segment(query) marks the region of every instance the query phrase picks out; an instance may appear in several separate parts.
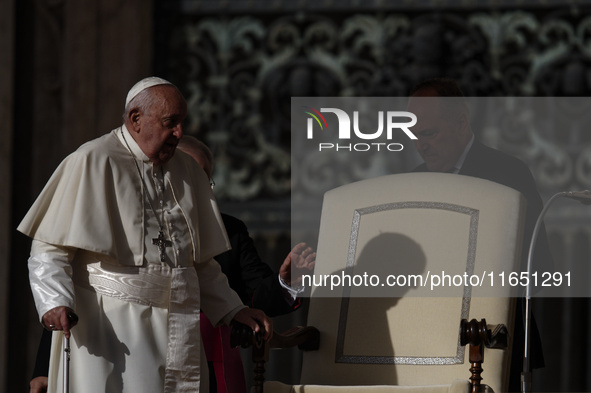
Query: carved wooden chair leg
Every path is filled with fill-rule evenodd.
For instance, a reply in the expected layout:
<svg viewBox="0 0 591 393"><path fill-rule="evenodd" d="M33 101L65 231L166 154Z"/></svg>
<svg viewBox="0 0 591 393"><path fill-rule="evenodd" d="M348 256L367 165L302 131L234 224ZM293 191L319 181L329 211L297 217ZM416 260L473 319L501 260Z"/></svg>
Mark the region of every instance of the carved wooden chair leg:
<svg viewBox="0 0 591 393"><path fill-rule="evenodd" d="M484 360L484 348L500 349L507 347L508 332L505 325L497 325L493 332L487 328L486 319L479 321L472 319L469 323L466 319L462 319L460 329L460 337L461 345L470 345L469 350L469 360L471 364L470 372L471 392L476 393L483 391L482 379L481 375L483 371L482 364Z"/></svg>
<svg viewBox="0 0 591 393"><path fill-rule="evenodd" d="M255 393L263 393L264 378L265 368L265 364L268 360L268 349L269 345L264 341L262 334L255 334L251 328L240 323L233 323L230 336L230 346L233 347L252 348L252 360L254 364L254 369L253 386Z"/></svg>
<svg viewBox="0 0 591 393"><path fill-rule="evenodd" d="M255 342L252 349L252 358L254 365L254 370L253 385L255 393L263 393L263 387L265 379L265 365L268 360L268 352L269 346L261 338Z"/></svg>
<svg viewBox="0 0 591 393"><path fill-rule="evenodd" d="M469 360L471 364L471 368L470 369L471 375L469 379L471 383L472 388L471 392L476 393L480 392L482 387L481 383L482 379L481 375L483 371L482 364L484 360L484 349L483 345L470 345L469 354Z"/></svg>
<svg viewBox="0 0 591 393"><path fill-rule="evenodd" d="M265 371L265 364L268 360L269 352L269 348L289 348L297 346L302 350L306 351L319 349L320 331L314 327L296 327L285 332L281 333L274 332L272 338L269 343L265 342L261 333L256 334L248 327L239 323L234 323L232 327L230 339L230 343L231 347L238 347L247 348L252 347L252 360L255 366L254 371L253 386L255 393L263 393L263 387L265 379L264 375Z"/></svg>

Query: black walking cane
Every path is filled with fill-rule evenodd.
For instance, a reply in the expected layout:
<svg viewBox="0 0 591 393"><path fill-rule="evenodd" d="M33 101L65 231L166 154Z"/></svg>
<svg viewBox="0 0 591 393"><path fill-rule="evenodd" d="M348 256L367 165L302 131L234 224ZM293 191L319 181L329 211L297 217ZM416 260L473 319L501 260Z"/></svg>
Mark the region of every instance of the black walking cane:
<svg viewBox="0 0 591 393"><path fill-rule="evenodd" d="M63 393L69 393L69 375L70 353L70 338L66 338L64 333L63 348ZM78 322L78 316L74 313L70 311L67 316L72 326Z"/></svg>

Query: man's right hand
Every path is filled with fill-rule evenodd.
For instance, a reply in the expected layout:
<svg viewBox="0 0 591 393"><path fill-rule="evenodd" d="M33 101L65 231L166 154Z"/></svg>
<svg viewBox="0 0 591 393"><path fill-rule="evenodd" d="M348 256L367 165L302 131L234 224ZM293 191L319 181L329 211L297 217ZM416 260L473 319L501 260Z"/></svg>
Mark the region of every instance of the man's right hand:
<svg viewBox="0 0 591 393"><path fill-rule="evenodd" d="M269 341L273 334L273 322L264 312L260 310L246 307L242 309L234 316L233 320L242 324L248 326L256 333L263 331L265 341Z"/></svg>
<svg viewBox="0 0 591 393"><path fill-rule="evenodd" d="M42 320L44 327L49 330L63 330L66 338L70 338L70 329L76 325L78 321L78 317L72 309L64 306L60 306L52 309L43 315Z"/></svg>
<svg viewBox="0 0 591 393"><path fill-rule="evenodd" d="M48 384L48 377L42 376L38 376L30 381L30 393L45 393L47 392Z"/></svg>

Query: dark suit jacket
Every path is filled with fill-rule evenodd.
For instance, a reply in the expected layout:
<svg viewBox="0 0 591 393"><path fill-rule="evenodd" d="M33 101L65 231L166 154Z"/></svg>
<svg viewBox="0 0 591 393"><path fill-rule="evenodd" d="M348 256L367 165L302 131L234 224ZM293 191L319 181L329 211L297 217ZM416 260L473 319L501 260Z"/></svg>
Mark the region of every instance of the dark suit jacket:
<svg viewBox="0 0 591 393"><path fill-rule="evenodd" d="M221 214L231 245L232 249L215 257L221 266L223 272L228 278L230 287L236 291L245 305L263 310L268 316L272 317L288 313L299 307L300 303L298 298L292 307L286 302L284 294L278 278L278 273L273 271L260 257L248 232L246 225L238 219L226 214Z"/></svg>
<svg viewBox="0 0 591 393"><path fill-rule="evenodd" d="M489 180L512 188L523 194L527 202L527 206L522 253L522 270L526 270L527 257L531 237L537 218L543 207L543 203L538 191L534 178L529 169L523 162L516 158L500 151L486 146L475 140L467 155L459 174ZM534 252L534 270L543 271L553 271L553 263L544 226L539 233ZM428 172L427 165L423 164L412 170L416 172Z"/></svg>
<svg viewBox="0 0 591 393"><path fill-rule="evenodd" d="M530 170L522 161L498 150L489 147L475 140L458 174L485 179L513 188L523 194L527 202L523 244L522 249L521 268L524 272L527 267L527 259L531 237L536 221L543 207L543 203ZM509 391L520 391L520 375L522 368L524 337L524 301L522 297L517 303L516 318L514 330L514 343L512 355ZM553 271L553 263L546 232L545 227L542 227L538 235L532 261L532 269L539 271ZM539 368L544 366L544 360L540 335L534 319L533 319L531 334L531 352L530 356L532 368ZM422 164L413 170L413 172L427 172L426 164Z"/></svg>

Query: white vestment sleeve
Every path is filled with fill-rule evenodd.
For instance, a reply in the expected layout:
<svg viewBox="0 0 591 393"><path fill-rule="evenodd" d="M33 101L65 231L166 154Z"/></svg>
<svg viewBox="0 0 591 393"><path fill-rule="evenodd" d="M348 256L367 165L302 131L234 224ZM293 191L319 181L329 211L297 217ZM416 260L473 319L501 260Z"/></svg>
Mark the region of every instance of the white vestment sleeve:
<svg viewBox="0 0 591 393"><path fill-rule="evenodd" d="M75 310L75 304L74 287L72 279L72 267L70 263L74 257L75 249L63 247L57 247L53 245L35 240L33 240L31 251L31 255L28 261L29 275L31 288L40 320L47 311L59 306L65 306Z"/></svg>
<svg viewBox="0 0 591 393"><path fill-rule="evenodd" d="M195 264L201 290L201 309L215 326L225 322L228 326L236 313L242 309L247 307L242 302L236 292L230 288L227 278L222 272L218 262L211 258L209 260Z"/></svg>

